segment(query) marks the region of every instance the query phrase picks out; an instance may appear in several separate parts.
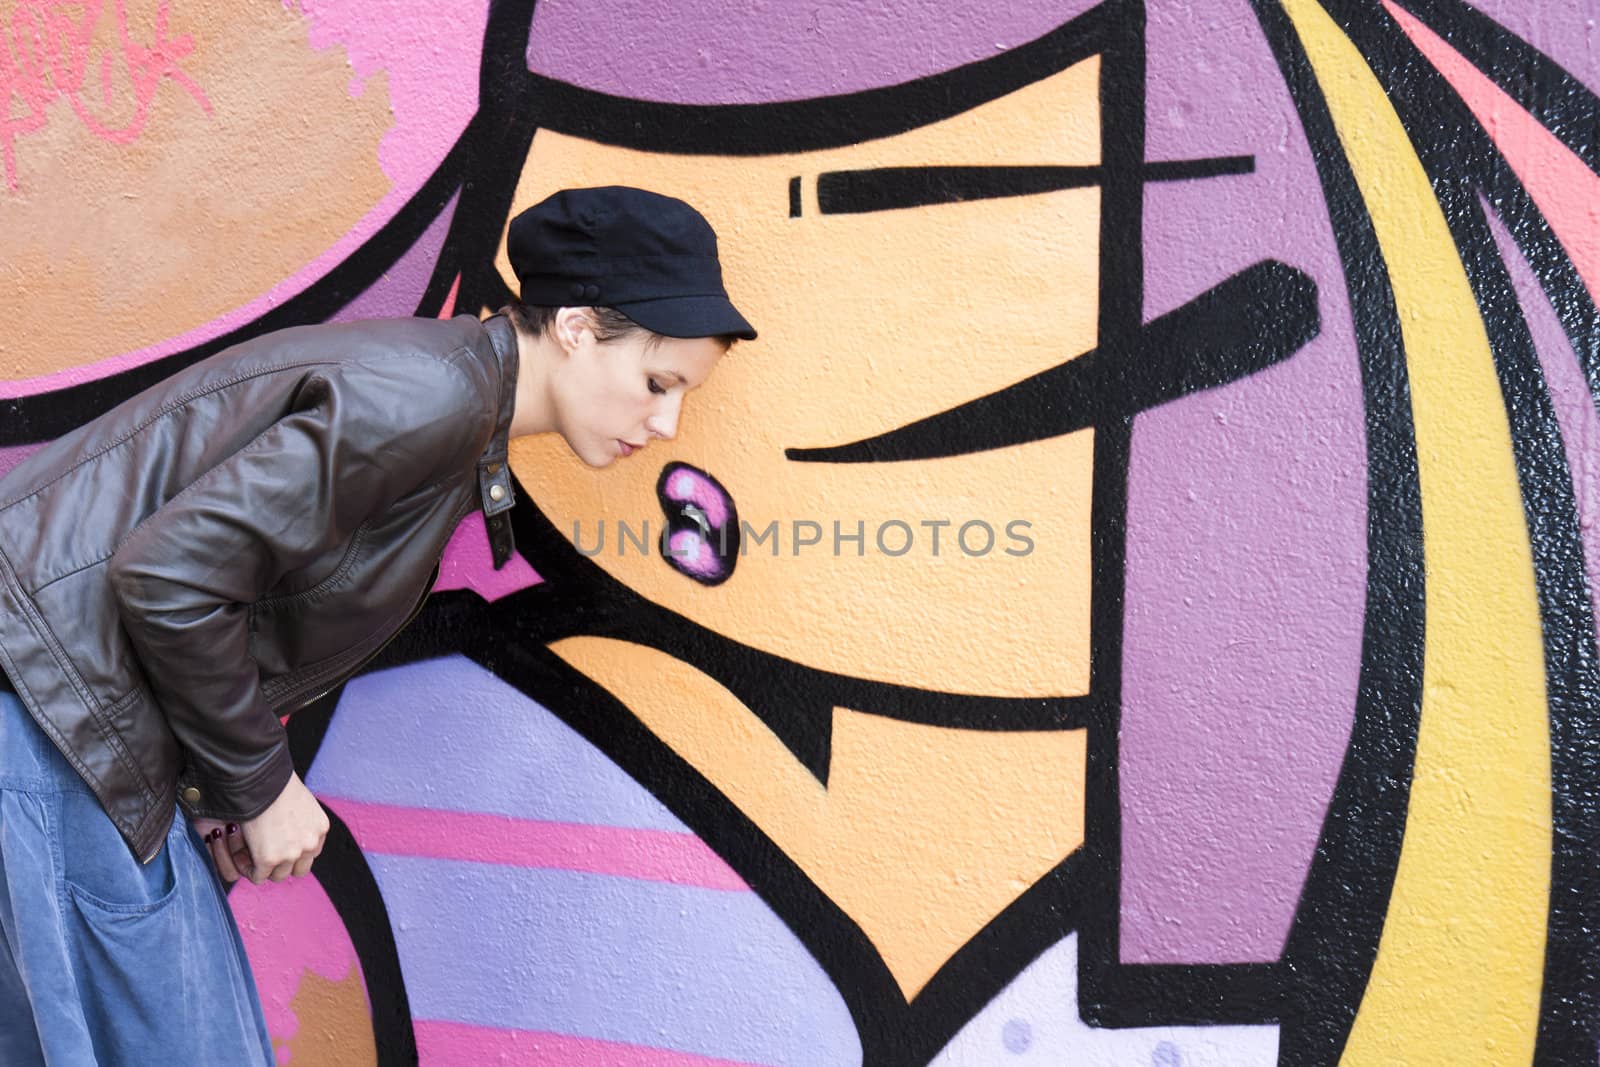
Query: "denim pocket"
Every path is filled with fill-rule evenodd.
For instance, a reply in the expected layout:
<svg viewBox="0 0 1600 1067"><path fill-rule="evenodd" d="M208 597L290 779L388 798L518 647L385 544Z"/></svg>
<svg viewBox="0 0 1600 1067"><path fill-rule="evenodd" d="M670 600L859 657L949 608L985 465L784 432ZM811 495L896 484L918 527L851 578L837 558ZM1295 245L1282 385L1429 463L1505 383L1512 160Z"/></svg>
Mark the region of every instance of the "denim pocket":
<svg viewBox="0 0 1600 1067"><path fill-rule="evenodd" d="M155 912L172 901L178 884L173 863L173 835L170 831L165 845L148 864L139 863L92 793L64 791L58 795L60 819L59 838L62 851L63 878L71 895L92 909L107 914L134 916Z"/></svg>

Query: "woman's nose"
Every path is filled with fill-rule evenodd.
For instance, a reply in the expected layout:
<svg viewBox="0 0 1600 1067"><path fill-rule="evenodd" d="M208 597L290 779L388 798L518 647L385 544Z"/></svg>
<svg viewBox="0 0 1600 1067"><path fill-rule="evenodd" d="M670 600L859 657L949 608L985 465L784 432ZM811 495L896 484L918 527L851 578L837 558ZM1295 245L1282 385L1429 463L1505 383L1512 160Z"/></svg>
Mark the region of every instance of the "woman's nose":
<svg viewBox="0 0 1600 1067"><path fill-rule="evenodd" d="M653 414L646 422L646 428L656 436L665 439L672 439L676 433L681 407L681 401L673 400L661 410Z"/></svg>

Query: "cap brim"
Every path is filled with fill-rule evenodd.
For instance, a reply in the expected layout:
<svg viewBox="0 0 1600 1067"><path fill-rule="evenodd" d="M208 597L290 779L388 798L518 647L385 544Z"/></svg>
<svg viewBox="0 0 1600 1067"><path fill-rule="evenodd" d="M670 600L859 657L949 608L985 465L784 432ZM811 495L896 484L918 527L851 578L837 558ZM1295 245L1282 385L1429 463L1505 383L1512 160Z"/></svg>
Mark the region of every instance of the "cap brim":
<svg viewBox="0 0 1600 1067"><path fill-rule="evenodd" d="M690 338L720 336L731 336L746 340L756 340L757 332L725 296L696 296L692 297L673 297L611 305L640 325L656 333L675 338Z"/></svg>

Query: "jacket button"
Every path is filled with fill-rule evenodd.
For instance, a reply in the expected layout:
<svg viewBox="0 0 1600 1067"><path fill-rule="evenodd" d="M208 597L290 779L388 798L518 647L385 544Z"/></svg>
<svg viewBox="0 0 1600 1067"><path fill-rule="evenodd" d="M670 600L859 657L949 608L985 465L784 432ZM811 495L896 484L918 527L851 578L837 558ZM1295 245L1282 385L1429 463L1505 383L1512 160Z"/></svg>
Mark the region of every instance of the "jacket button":
<svg viewBox="0 0 1600 1067"><path fill-rule="evenodd" d="M486 472L492 476L500 472L500 463L490 463L485 468Z"/></svg>
<svg viewBox="0 0 1600 1067"><path fill-rule="evenodd" d="M499 484L494 484L489 489L489 495L491 500L496 502L500 501L505 497L505 487Z"/></svg>
<svg viewBox="0 0 1600 1067"><path fill-rule="evenodd" d="M196 805L201 801L202 795L200 789L194 786L189 786L182 790L181 796L185 803L192 805Z"/></svg>

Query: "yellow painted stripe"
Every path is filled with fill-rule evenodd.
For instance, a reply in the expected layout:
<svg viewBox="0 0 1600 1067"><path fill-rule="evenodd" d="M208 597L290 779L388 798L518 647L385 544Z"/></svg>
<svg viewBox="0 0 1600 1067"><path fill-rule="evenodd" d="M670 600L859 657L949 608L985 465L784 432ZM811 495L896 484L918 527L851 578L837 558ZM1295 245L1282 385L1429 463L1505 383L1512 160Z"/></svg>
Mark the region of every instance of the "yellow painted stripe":
<svg viewBox="0 0 1600 1067"><path fill-rule="evenodd" d="M1395 295L1405 348L1419 458L1426 565L1424 684L1415 773L1398 871L1375 965L1341 1062L1350 1065L1526 1064L1534 1049L1545 939L1551 845L1549 736L1540 623L1533 567L1506 416L1483 322L1439 204L1393 107L1357 49L1314 0L1282 0L1310 59L1375 228Z"/></svg>

